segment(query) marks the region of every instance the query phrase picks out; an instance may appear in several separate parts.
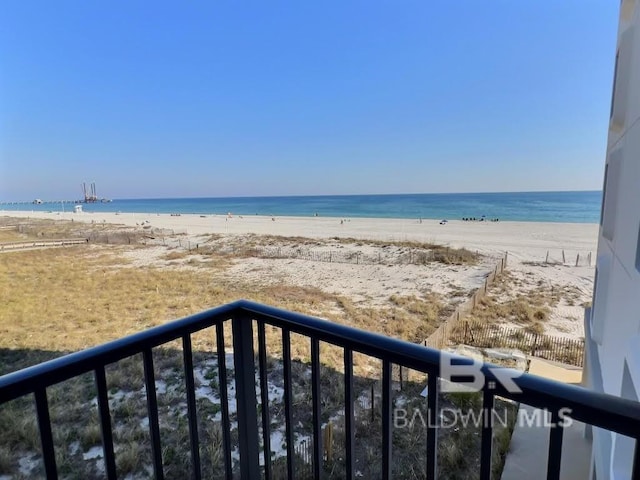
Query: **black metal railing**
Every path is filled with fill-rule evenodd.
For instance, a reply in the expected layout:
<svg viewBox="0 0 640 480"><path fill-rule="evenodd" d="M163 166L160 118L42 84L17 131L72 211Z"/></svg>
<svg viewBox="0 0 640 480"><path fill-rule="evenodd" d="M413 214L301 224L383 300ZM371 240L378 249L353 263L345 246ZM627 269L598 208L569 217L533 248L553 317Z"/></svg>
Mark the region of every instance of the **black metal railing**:
<svg viewBox="0 0 640 480"><path fill-rule="evenodd" d="M226 478L233 478L238 467L241 479L274 478L271 457L271 432L267 372L267 346L265 328L269 325L281 329L286 457L286 477L294 478L294 452L291 335L298 334L310 338L312 434L311 477L323 477L322 427L321 422L320 342L336 345L343 350L344 382L345 478L352 479L356 476L355 453L356 449L354 409L355 399L353 363L354 352L380 359L382 367L381 441L382 445L381 478L392 478L393 456L392 365L399 365L428 374L428 421L426 436L426 463L423 467L428 479L437 479L437 468L440 368L444 353L418 345L318 319L246 301L238 301L96 347L69 355L0 377L0 405L26 395L34 394L44 466L47 478L54 479L58 477L47 392L47 388L88 372L94 373L106 477L116 479L116 459L105 369L109 364L142 353L154 478L163 479L163 442L158 417L158 406L152 349L175 340L182 341L189 437L189 446L179 446L190 450L192 479L202 478L192 346L192 334L212 327L216 328L224 471ZM482 389L482 407L485 412L492 411L496 397L503 397L549 411L553 420L559 421L562 411L569 411L572 419L636 439L640 436L640 403L525 374L514 380L522 393L509 392L502 384L491 365L482 366L485 380ZM224 332L226 323L231 322L237 418L239 462L233 463ZM480 479L491 479L493 427L489 415L484 415L481 430ZM558 422L559 428L551 429L547 465L547 479L558 479L560 475L563 434L562 422ZM640 480L639 460L636 446L632 478ZM256 370L259 374L260 408L256 397Z"/></svg>

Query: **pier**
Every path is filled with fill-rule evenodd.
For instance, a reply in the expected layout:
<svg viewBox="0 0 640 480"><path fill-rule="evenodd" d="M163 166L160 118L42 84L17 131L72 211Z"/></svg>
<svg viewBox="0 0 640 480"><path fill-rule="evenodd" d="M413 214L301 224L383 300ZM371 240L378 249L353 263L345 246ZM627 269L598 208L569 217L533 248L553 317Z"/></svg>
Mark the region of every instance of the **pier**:
<svg viewBox="0 0 640 480"><path fill-rule="evenodd" d="M110 203L112 200L105 198L99 199L96 192L96 186L95 182L92 182L87 190L86 182L81 185L84 198L75 200L42 200L38 198L32 201L0 202L0 206L13 205L44 205L67 204L105 203Z"/></svg>
<svg viewBox="0 0 640 480"><path fill-rule="evenodd" d="M0 206L9 205L43 205L66 204L80 204L87 203L82 200L41 200L37 202L33 201L26 201L4 202L0 202Z"/></svg>

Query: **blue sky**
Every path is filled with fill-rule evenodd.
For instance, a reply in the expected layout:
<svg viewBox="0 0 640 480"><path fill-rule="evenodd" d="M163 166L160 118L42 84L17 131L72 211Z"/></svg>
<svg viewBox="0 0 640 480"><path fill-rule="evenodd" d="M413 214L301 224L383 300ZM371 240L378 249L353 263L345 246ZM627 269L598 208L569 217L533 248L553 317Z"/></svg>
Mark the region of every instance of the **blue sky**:
<svg viewBox="0 0 640 480"><path fill-rule="evenodd" d="M82 181L96 181L99 195L115 198L196 196L514 191L601 189L617 28L618 2L601 0L467 0L269 1L120 2L16 1L0 3L0 200L76 199Z"/></svg>

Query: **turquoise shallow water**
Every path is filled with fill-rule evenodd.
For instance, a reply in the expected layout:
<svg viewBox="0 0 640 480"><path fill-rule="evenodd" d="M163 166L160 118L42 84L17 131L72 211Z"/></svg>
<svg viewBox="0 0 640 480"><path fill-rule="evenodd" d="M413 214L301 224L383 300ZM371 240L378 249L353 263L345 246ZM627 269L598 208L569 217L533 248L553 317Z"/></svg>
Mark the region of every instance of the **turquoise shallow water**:
<svg viewBox="0 0 640 480"><path fill-rule="evenodd" d="M465 217L483 217L512 221L598 223L602 193L598 191L580 191L576 192L535 192L501 193L366 195L271 197L140 199L115 199L109 203L88 204L83 206L85 211L104 211L115 212L225 214L229 212L242 215L311 216L349 217L459 219ZM15 210L59 211L72 209L70 204L41 204L1 205L0 209Z"/></svg>

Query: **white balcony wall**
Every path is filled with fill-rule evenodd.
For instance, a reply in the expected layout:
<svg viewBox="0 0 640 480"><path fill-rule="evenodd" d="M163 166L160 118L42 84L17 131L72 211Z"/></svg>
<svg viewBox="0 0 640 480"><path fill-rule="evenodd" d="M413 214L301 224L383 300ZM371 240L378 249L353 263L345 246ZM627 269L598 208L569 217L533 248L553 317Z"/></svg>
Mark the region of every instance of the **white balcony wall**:
<svg viewBox="0 0 640 480"><path fill-rule="evenodd" d="M617 54L615 81L612 94L612 103L606 162L607 167L606 192L599 238L597 262L597 277L592 311L588 331L599 352L590 359L598 365L587 365L588 369L601 372L602 386L591 385L607 393L637 400L640 389L640 272L638 267L640 232L640 8L637 0L624 0L621 5L617 51L611 54ZM594 470L597 480L628 478L631 459L632 446L627 439L594 430L593 454Z"/></svg>

